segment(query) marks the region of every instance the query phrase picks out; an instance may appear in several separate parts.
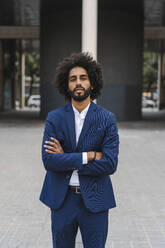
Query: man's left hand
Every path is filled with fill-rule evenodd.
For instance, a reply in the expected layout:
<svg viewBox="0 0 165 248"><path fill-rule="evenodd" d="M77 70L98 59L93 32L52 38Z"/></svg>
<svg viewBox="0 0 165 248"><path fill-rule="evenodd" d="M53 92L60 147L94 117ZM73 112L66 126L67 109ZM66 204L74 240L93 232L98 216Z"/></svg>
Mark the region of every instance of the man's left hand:
<svg viewBox="0 0 165 248"><path fill-rule="evenodd" d="M45 151L51 154L60 153L64 153L63 149L59 141L56 139L52 137L50 139L53 141L45 141L45 146L44 144L45 150Z"/></svg>

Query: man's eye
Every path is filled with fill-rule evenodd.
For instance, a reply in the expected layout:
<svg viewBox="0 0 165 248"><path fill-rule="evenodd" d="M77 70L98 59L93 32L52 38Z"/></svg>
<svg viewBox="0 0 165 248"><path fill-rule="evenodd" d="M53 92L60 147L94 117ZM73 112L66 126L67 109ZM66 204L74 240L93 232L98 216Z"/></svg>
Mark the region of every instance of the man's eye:
<svg viewBox="0 0 165 248"><path fill-rule="evenodd" d="M75 81L75 78L71 78L70 80L71 82Z"/></svg>
<svg viewBox="0 0 165 248"><path fill-rule="evenodd" d="M84 77L82 78L80 79L84 81L88 78Z"/></svg>

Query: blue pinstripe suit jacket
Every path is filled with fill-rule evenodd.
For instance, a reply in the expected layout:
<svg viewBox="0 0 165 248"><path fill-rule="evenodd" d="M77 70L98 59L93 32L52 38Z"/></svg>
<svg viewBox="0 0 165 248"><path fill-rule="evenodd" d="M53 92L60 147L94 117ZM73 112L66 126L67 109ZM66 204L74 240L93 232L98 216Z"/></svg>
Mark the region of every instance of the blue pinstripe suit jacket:
<svg viewBox="0 0 165 248"><path fill-rule="evenodd" d="M118 132L114 114L100 106L91 102L90 106L86 115L84 123L77 146L76 145L75 122L74 113L71 104L49 112L46 122L42 146L42 158L44 166L46 170L46 175L40 197L40 200L45 204L51 208L58 209L62 204L65 198L68 188L69 183L73 170L78 170L81 192L86 207L92 212L99 212L116 206L111 180L109 175L113 174L116 171L118 162L119 142ZM50 140L50 136L56 138L62 146L64 150L64 154L48 154L43 146L46 140ZM100 160L88 162L88 164L82 164L82 152L94 151L92 150L102 152L103 156Z"/></svg>

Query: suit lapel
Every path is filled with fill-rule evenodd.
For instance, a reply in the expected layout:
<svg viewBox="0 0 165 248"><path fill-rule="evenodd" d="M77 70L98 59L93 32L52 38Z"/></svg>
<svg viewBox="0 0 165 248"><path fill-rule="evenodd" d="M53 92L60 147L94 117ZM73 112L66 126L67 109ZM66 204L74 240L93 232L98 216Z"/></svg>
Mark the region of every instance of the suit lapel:
<svg viewBox="0 0 165 248"><path fill-rule="evenodd" d="M69 135L73 151L77 150L76 149L76 140L75 125L75 118L72 106L73 105L69 104L66 107L66 120L69 133Z"/></svg>
<svg viewBox="0 0 165 248"><path fill-rule="evenodd" d="M96 103L95 105L92 101L91 103L85 118L82 130L78 141L77 148L78 149L80 145L83 141L86 134L88 130L92 124L92 121L94 118L95 113L97 109L96 107Z"/></svg>

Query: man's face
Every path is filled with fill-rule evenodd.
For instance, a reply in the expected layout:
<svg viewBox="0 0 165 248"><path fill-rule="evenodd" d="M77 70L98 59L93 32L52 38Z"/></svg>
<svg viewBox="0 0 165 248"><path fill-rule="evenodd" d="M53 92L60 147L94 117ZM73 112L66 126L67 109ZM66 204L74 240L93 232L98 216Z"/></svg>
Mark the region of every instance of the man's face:
<svg viewBox="0 0 165 248"><path fill-rule="evenodd" d="M69 73L68 86L68 91L71 97L72 98L76 101L80 101L79 102L84 100L90 95L91 91L91 86L87 71L82 67L77 66L73 68L72 68Z"/></svg>

